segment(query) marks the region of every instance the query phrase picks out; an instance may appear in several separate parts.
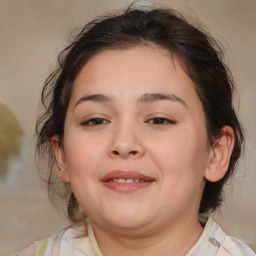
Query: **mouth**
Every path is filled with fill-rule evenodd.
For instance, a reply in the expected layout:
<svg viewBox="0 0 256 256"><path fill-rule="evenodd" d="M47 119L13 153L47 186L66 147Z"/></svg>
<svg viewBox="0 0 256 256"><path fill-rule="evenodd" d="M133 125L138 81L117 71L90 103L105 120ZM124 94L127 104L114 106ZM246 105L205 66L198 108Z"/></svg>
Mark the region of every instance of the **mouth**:
<svg viewBox="0 0 256 256"><path fill-rule="evenodd" d="M116 179L111 179L106 182L122 183L133 183L142 182L146 182L145 180L141 179L125 179L120 178Z"/></svg>
<svg viewBox="0 0 256 256"><path fill-rule="evenodd" d="M115 191L120 192L126 193L133 192L135 191L149 186L155 182L155 179L151 177L147 176L135 171L125 171L117 170L109 173L102 178L101 181L106 187Z"/></svg>

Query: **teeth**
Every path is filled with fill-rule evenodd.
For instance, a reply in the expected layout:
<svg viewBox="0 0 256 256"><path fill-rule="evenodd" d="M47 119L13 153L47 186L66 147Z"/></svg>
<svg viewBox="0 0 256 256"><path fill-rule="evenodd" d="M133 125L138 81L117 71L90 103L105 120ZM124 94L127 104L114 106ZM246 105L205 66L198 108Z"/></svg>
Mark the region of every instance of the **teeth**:
<svg viewBox="0 0 256 256"><path fill-rule="evenodd" d="M116 183L131 183L144 182L144 180L136 179L113 179L113 182Z"/></svg>

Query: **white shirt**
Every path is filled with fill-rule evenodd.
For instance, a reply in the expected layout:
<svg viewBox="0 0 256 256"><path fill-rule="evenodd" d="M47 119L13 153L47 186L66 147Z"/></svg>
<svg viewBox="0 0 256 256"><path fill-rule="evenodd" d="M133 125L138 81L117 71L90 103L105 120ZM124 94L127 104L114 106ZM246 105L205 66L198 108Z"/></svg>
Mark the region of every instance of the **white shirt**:
<svg viewBox="0 0 256 256"><path fill-rule="evenodd" d="M72 228L66 228L62 230L55 235L46 240L46 250L39 251L38 247L43 245L39 242L28 247L21 252L18 256L103 256L98 245L90 222L87 222L88 236L79 238L84 232L84 227ZM256 254L246 245L241 241L225 234L218 224L217 225L210 216L205 225L204 230L200 237L196 243L185 256L255 256Z"/></svg>

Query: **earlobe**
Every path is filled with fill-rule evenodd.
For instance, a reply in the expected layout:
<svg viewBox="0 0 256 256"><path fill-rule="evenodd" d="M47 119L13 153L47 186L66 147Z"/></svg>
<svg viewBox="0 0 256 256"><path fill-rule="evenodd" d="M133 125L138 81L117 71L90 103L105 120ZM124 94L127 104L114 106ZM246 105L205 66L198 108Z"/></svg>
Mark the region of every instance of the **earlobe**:
<svg viewBox="0 0 256 256"><path fill-rule="evenodd" d="M59 177L65 182L69 182L69 176L66 170L64 169L60 169L59 173Z"/></svg>
<svg viewBox="0 0 256 256"><path fill-rule="evenodd" d="M69 176L67 172L67 170L65 158L64 150L60 143L60 140L58 135L53 135L51 139L51 146L55 156L56 160L57 163L60 170L59 173L59 177L65 182L69 182Z"/></svg>
<svg viewBox="0 0 256 256"><path fill-rule="evenodd" d="M233 150L235 137L234 138L234 133L233 129L229 126L224 126L222 130L222 133L221 137L216 140L214 145L213 145L211 150L210 155L208 166L204 176L206 180L210 181L211 182L216 182L222 179L226 173L228 169L230 158Z"/></svg>

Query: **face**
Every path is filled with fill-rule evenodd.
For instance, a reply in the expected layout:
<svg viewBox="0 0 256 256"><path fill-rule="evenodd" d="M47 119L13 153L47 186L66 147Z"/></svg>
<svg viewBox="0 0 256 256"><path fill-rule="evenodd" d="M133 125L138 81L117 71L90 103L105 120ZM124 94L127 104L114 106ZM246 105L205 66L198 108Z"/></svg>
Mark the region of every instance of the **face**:
<svg viewBox="0 0 256 256"><path fill-rule="evenodd" d="M64 131L63 148L57 149L57 157L59 165L63 167L61 178L65 181L70 183L77 200L93 222L108 228L124 230L148 230L156 228L163 228L193 216L197 218L200 201L204 185L204 175L208 167L210 151L207 139L204 114L201 103L195 91L195 86L177 61L166 50L155 47L146 46L120 50L109 50L95 56L88 61L75 79L74 86L66 117Z"/></svg>

